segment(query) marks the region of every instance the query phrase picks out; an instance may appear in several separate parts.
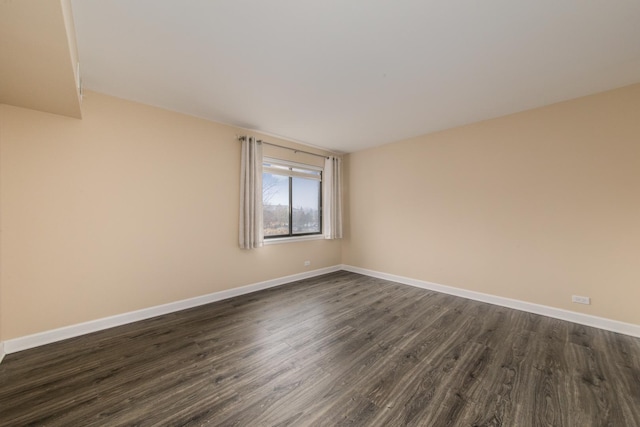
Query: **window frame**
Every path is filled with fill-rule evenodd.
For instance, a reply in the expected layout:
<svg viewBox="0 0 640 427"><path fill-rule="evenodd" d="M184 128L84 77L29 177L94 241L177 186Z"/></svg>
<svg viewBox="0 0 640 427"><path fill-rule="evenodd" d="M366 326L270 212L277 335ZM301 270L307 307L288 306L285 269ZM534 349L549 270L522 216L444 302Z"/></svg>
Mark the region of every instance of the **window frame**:
<svg viewBox="0 0 640 427"><path fill-rule="evenodd" d="M288 177L289 191L289 205L288 209L289 227L288 234L272 235L263 235L265 243L274 243L288 241L293 241L310 240L323 238L323 188L324 169L323 167L296 162L265 156L262 163L262 173L269 173ZM319 231L306 233L293 233L293 177L315 180L319 182L318 201L318 211ZM306 174L300 171L318 172L318 174ZM266 165L275 165L275 167L265 166ZM293 169L298 169L299 171L294 171Z"/></svg>

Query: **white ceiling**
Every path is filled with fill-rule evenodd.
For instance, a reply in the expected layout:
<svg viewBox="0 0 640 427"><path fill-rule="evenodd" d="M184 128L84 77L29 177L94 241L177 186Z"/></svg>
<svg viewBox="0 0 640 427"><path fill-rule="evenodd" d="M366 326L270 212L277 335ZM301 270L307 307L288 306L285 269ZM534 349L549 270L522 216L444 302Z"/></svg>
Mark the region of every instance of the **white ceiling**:
<svg viewBox="0 0 640 427"><path fill-rule="evenodd" d="M351 152L373 146L635 83L640 81L640 0L547 0L525 1L501 0L398 0L394 1L352 0L293 1L275 0L73 0L73 5L84 86L93 90L338 151Z"/></svg>

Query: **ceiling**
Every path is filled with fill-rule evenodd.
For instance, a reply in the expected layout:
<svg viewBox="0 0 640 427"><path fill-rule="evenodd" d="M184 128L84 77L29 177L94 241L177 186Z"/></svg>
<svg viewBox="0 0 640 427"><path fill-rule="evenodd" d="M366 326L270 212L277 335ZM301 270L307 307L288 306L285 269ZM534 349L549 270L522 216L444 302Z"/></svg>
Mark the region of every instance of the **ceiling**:
<svg viewBox="0 0 640 427"><path fill-rule="evenodd" d="M640 81L640 2L636 0L599 1L567 0L512 1L430 0L371 1L363 0L286 1L282 0L72 0L84 86L89 89L337 151L349 152L635 83Z"/></svg>

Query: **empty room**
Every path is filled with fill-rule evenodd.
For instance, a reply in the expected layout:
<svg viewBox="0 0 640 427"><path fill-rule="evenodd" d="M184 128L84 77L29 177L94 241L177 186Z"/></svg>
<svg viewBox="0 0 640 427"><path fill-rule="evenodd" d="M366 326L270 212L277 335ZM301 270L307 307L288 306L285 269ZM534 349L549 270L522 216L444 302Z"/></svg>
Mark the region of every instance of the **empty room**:
<svg viewBox="0 0 640 427"><path fill-rule="evenodd" d="M355 1L0 0L0 426L640 426L640 3L561 1Z"/></svg>

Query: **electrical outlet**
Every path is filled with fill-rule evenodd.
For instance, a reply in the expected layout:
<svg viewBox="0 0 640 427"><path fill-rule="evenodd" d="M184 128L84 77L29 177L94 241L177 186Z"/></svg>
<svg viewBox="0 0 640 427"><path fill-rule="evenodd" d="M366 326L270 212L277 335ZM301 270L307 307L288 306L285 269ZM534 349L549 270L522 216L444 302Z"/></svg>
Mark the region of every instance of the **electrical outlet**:
<svg viewBox="0 0 640 427"><path fill-rule="evenodd" d="M304 261L304 266L310 266L311 264L312 263L308 260L306 261Z"/></svg>
<svg viewBox="0 0 640 427"><path fill-rule="evenodd" d="M584 296L572 295L572 302L575 303L590 305L590 297Z"/></svg>

